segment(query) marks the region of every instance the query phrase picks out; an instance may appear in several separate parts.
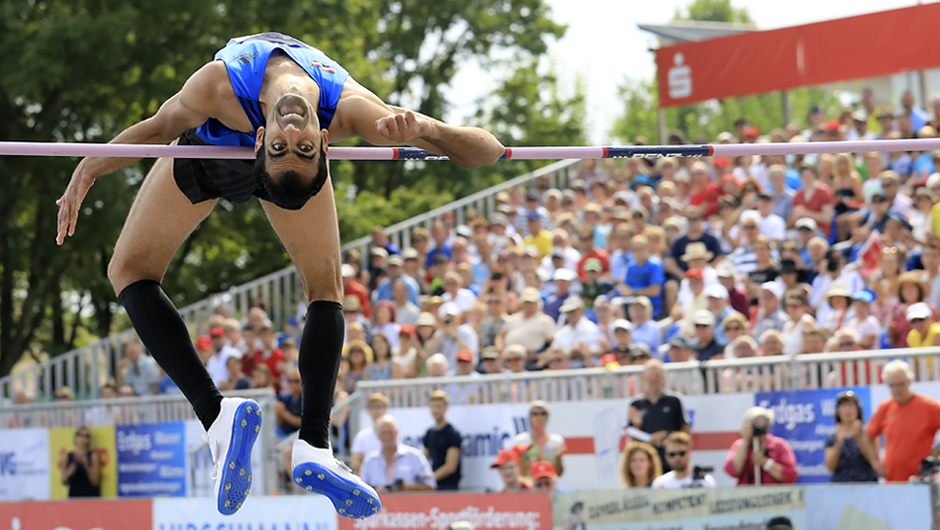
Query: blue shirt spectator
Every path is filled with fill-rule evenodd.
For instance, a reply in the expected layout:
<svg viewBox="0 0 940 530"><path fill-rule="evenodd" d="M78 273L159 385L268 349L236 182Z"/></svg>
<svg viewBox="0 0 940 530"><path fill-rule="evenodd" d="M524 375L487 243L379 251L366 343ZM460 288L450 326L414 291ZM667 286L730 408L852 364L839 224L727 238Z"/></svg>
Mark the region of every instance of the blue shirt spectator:
<svg viewBox="0 0 940 530"><path fill-rule="evenodd" d="M374 302L382 300L386 300L393 301L392 289L394 281L399 279L404 283L408 290L408 301L418 306L418 296L420 292L420 288L416 280L407 275L401 273L401 266L396 264L401 263L401 257L394 256L389 259L389 264L388 271L389 277L383 279L376 289L376 298Z"/></svg>
<svg viewBox="0 0 940 530"><path fill-rule="evenodd" d="M625 284L631 288L634 292L642 290L655 285L662 286L665 281L664 269L662 265L651 260L646 259L646 255L642 256L643 264L637 261L638 253L634 252L634 258L628 263ZM662 299L662 290L655 296L648 296L653 305L654 310L653 315L659 315L661 309Z"/></svg>

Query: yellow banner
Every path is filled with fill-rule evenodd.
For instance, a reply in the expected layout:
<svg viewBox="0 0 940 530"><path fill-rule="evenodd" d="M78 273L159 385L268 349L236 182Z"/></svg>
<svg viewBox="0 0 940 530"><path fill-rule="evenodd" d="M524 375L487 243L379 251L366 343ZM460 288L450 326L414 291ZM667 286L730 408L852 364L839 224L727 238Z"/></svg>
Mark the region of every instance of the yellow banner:
<svg viewBox="0 0 940 530"><path fill-rule="evenodd" d="M91 433L90 446L96 453L101 466L100 492L102 497L117 497L117 485L115 431L114 426L94 426L85 428L66 427L49 429L50 469L52 474L50 495L52 499L65 499L69 497L69 486L63 483L63 473L69 454L75 450L75 442L76 434L79 429L86 429Z"/></svg>

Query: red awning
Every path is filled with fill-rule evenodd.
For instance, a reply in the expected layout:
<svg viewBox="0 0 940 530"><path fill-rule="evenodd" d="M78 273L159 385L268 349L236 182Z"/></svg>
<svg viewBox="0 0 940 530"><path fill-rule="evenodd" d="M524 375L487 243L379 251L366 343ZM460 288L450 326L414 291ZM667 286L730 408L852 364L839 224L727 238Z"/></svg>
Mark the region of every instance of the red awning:
<svg viewBox="0 0 940 530"><path fill-rule="evenodd" d="M660 103L663 108L700 102L849 80L882 76L940 66L940 3L930 4L781 29L748 33L665 47L656 50Z"/></svg>

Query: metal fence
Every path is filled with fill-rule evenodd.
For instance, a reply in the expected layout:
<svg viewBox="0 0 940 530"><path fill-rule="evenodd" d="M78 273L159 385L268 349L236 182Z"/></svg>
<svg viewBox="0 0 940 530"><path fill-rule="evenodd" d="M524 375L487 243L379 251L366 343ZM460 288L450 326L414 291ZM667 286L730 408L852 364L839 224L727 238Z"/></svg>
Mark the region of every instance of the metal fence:
<svg viewBox="0 0 940 530"><path fill-rule="evenodd" d="M25 370L0 379L0 399L11 398L17 390L24 389L41 401L51 401L55 390L62 386L68 386L74 390L78 399L92 399L100 396L100 387L115 376L125 343L138 340L132 328L105 338L91 345L71 351ZM283 329L304 302L302 283L293 266L214 295L181 309L180 314L193 334L204 333L209 319L222 307L237 318L245 318L252 302L257 299L263 300L277 329ZM520 185L525 185L536 178L547 177L550 187L566 187L579 161L565 159L394 225L385 229L391 241L402 248L411 246L411 231L419 227L428 228L444 214L452 214L459 225L466 220L471 209L479 216L487 219L496 209L495 194ZM364 260L368 258L371 235L348 242L342 250L357 249Z"/></svg>
<svg viewBox="0 0 940 530"><path fill-rule="evenodd" d="M192 407L183 395L162 395L158 396L19 405L0 407L0 428L10 429L23 428L46 428L109 425L131 425L183 421L197 419ZM275 431L274 393L269 390L247 390L225 394L254 399L261 406L265 420L259 438L263 452L263 494L272 494L279 489L279 472L283 466ZM201 445L198 450L206 450L209 446Z"/></svg>

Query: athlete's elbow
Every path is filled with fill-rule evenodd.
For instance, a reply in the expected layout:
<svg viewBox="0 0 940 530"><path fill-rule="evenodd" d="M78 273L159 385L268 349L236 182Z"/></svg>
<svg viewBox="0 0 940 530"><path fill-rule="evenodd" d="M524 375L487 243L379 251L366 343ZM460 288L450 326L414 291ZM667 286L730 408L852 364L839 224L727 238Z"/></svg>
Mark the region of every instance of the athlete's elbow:
<svg viewBox="0 0 940 530"><path fill-rule="evenodd" d="M471 156L463 157L453 160L456 164L464 168L471 169L483 166L491 165L497 162L505 153L505 148L498 142L494 142L495 145L488 145L482 148Z"/></svg>

